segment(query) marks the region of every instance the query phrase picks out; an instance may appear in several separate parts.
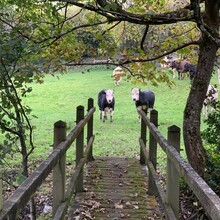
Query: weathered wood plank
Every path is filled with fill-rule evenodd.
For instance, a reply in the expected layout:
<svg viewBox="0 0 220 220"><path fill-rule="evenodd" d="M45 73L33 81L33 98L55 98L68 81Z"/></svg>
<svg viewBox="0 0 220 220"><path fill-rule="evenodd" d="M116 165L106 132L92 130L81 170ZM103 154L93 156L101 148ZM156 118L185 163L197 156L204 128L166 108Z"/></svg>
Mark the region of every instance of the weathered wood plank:
<svg viewBox="0 0 220 220"><path fill-rule="evenodd" d="M149 196L147 193L147 182L146 173L143 172L143 165L140 165L139 161L133 158L107 158L97 158L92 162L87 165L87 171L84 180L85 180L84 187L84 192L78 193L77 194L73 202L72 207L69 213L69 219L118 219L158 219L155 217L159 217L163 216L159 209L158 204L154 196Z"/></svg>

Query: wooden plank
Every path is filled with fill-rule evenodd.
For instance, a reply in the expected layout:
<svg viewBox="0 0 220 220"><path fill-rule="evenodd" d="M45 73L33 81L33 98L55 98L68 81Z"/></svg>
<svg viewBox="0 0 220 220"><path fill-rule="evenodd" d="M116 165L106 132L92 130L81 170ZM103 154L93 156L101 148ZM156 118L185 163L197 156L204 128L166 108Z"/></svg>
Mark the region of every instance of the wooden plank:
<svg viewBox="0 0 220 220"><path fill-rule="evenodd" d="M164 215L160 211L156 200L154 196L149 196L147 193L147 178L143 171L143 167L138 160L131 158L107 158L97 158L91 163L87 164L87 171L85 177L84 192L78 193L76 196L69 213L69 220L77 218L82 219L124 219L156 219L155 216L160 216Z"/></svg>

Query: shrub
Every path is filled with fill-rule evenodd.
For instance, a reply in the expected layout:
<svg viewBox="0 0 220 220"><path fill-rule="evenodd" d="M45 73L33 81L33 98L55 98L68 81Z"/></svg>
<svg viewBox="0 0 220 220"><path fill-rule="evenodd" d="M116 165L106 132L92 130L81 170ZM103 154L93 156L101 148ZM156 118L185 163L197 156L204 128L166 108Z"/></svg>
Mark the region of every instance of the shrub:
<svg viewBox="0 0 220 220"><path fill-rule="evenodd" d="M220 180L220 132L220 102L216 102L218 103L214 103L214 107L215 111L209 114L207 118L203 121L207 124L207 128L202 132L202 136L206 147L207 156L206 161L206 172L205 179L211 188L219 195L220 195L220 188L219 184Z"/></svg>

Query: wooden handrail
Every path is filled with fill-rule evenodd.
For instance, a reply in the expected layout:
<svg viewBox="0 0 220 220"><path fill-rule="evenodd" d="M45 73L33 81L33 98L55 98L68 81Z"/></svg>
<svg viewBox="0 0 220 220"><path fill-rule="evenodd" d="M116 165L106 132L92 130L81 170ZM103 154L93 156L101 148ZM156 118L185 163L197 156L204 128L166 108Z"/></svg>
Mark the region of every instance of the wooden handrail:
<svg viewBox="0 0 220 220"><path fill-rule="evenodd" d="M176 149L170 144L168 142L161 134L155 125L152 123L143 110L138 111L144 122L147 126L151 134L166 154L170 161L172 161L172 164L178 172L181 177L183 177L186 182L198 199L203 207L205 211L211 219L216 220L220 220L220 198L216 194L198 174L191 166L189 163L184 160ZM149 153L145 150L146 146L143 141L139 141L142 146L146 161L145 161L151 174L148 178L154 178L155 170L153 167L148 155L145 155ZM158 181L154 179L149 181L155 182L158 194L162 189L157 187ZM174 219L173 217L169 217L167 214L167 219ZM165 201L162 203L166 204L167 200L167 195ZM167 204L169 208L171 204ZM170 209L167 213L169 214Z"/></svg>
<svg viewBox="0 0 220 220"><path fill-rule="evenodd" d="M90 106L88 112L84 117L84 118L79 121L66 138L66 140L62 141L58 145L53 151L28 178L24 181L10 197L4 202L2 210L0 213L0 220L8 219L6 220L12 220L16 219L17 214L24 208L34 194L54 168L59 162L71 145L75 140L93 115L95 111L95 107ZM86 137L89 139L92 137ZM93 138L90 140L94 140L94 136ZM90 145L92 144L90 141ZM91 151L91 146L90 149Z"/></svg>
<svg viewBox="0 0 220 220"><path fill-rule="evenodd" d="M92 145L94 141L94 137L93 135L90 139L84 152L84 156L79 162L72 176L69 184L67 187L66 193L65 196L65 200L61 203L57 209L56 213L54 215L53 220L59 220L64 218L66 212L69 205L71 201L71 199L75 191L76 182L78 177L83 169L84 164L87 162L87 158L89 157L89 153L91 152Z"/></svg>

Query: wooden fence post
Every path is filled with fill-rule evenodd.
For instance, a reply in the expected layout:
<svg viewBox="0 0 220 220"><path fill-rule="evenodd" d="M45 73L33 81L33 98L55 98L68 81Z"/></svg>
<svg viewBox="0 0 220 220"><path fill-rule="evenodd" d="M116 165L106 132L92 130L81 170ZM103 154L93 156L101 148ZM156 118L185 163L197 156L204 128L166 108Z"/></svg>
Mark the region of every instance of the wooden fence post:
<svg viewBox="0 0 220 220"><path fill-rule="evenodd" d="M60 160L58 164L54 167L53 172L53 215L56 213L57 209L61 202L63 202L65 198L65 194L66 174L66 153ZM54 125L54 143L53 147L55 150L57 146L63 141L65 141L66 137L66 123L60 120L61 121L57 121Z"/></svg>
<svg viewBox="0 0 220 220"><path fill-rule="evenodd" d="M87 145L90 139L93 135L93 114L87 124ZM91 98L89 99L88 100L88 112L92 107L93 109L94 104L94 100ZM88 161L92 161L93 159L93 148L91 145L91 149L88 155Z"/></svg>
<svg viewBox="0 0 220 220"><path fill-rule="evenodd" d="M167 203L170 205L176 217L176 219L179 219L179 175L178 171L175 167L172 161L167 156L167 170L166 189ZM180 153L180 128L174 125L168 128L168 143L171 145Z"/></svg>
<svg viewBox="0 0 220 220"><path fill-rule="evenodd" d="M142 139L145 146L146 148L146 137L147 127L142 117L141 118L141 139ZM141 147L140 145L140 164L145 164L145 161ZM147 109L142 110L144 111L147 116Z"/></svg>
<svg viewBox="0 0 220 220"><path fill-rule="evenodd" d="M153 165L155 170L156 170L157 160L157 142L156 140L150 132L149 137L149 161L152 162ZM154 183L153 178L150 172L149 171L148 186L148 194L151 195L157 195L157 191ZM153 109L150 113L150 122L154 124L157 128L158 126L158 113L157 111Z"/></svg>
<svg viewBox="0 0 220 220"><path fill-rule="evenodd" d="M81 158L83 158L84 150L84 127L79 134L76 139L76 167L79 163ZM82 192L83 190L83 169L80 173L78 178L76 182L76 192ZM84 117L84 107L82 106L78 106L77 108L76 123L79 123Z"/></svg>

